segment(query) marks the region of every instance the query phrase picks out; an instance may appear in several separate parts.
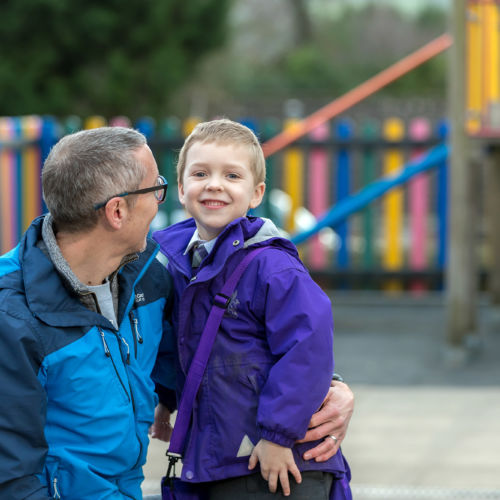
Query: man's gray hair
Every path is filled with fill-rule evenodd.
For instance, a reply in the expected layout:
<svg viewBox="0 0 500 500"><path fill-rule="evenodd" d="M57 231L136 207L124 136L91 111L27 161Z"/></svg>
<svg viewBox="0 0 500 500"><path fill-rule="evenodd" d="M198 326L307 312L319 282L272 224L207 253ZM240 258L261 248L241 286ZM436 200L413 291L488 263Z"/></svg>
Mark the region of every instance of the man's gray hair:
<svg viewBox="0 0 500 500"><path fill-rule="evenodd" d="M134 153L147 143L144 135L132 129L120 127L104 127L77 132L64 137L53 147L44 164L42 174L43 197L48 208L54 219L57 229L72 232L89 230L97 224L99 212L93 207L97 204L101 203L120 193L137 189L146 175L145 168L137 160Z"/></svg>

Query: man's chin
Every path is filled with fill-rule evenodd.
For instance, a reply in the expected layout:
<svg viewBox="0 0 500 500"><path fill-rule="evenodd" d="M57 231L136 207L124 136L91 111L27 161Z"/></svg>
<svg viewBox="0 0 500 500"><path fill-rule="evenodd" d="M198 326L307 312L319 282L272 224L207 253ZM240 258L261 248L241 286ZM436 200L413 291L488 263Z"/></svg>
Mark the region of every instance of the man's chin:
<svg viewBox="0 0 500 500"><path fill-rule="evenodd" d="M130 254L137 253L141 253L145 251L147 247L147 241L145 240L142 245L135 247L131 248Z"/></svg>

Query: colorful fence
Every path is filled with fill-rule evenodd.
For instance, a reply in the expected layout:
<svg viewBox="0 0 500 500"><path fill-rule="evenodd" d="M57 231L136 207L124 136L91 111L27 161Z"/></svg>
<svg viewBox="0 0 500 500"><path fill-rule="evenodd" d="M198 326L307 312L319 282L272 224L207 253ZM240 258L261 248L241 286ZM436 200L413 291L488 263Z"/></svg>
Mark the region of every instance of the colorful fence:
<svg viewBox="0 0 500 500"><path fill-rule="evenodd" d="M288 232L293 233L307 228L333 205L382 176L394 174L409 160L445 138L446 123L432 124L423 118L416 118L407 123L393 117L381 124L370 119L356 125L348 119L336 120L331 126L321 125L307 137L268 159L267 196L258 214L270 217ZM370 279L381 278L386 289L400 289L403 285L418 291L428 286L426 278L440 274L446 260L447 170L444 162L436 172L417 176L406 185L393 190L361 212L336 227L335 232L327 228L300 247L301 255L311 270L340 278L347 283L352 276L360 278L363 286L370 285ZM36 117L0 118L0 249L2 253L13 247L31 220L43 211L40 189L41 162L58 137L75 130L105 125L105 120L99 117L91 117L82 122L75 116L57 124L54 120ZM154 152L161 172L172 187L176 185L175 160L183 138L196 125L197 119L182 120L169 118L157 124L145 117L132 125L146 135ZM178 220L184 216L174 187L169 193L156 224L161 226ZM265 140L278 132L281 126L276 120L265 120L260 123L242 120ZM110 125L130 126L130 121L123 116L109 121ZM283 127L294 127L294 121L287 121Z"/></svg>

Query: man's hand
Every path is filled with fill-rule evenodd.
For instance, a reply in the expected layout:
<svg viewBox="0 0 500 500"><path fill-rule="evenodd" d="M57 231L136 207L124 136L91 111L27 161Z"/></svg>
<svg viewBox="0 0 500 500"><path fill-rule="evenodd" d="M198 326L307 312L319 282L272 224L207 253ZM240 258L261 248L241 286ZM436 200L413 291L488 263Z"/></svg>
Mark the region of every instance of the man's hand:
<svg viewBox="0 0 500 500"><path fill-rule="evenodd" d="M350 419L354 409L354 395L348 386L344 383L337 381L332 381L332 385L319 411L315 413L312 417L309 425L309 429L305 436L300 442L307 442L325 438L323 442L305 453L302 457L306 460L315 459L316 462L322 462L327 460L333 456L338 450L346 434ZM336 440L330 437L334 436Z"/></svg>
<svg viewBox="0 0 500 500"><path fill-rule="evenodd" d="M250 470L254 469L258 462L260 462L261 475L269 483L269 490L274 494L277 490L278 480L280 481L284 496L290 496L290 488L288 472L294 477L297 483L302 482L301 474L295 463L291 449L287 448L266 440L261 439L254 448L250 457L248 467Z"/></svg>
<svg viewBox="0 0 500 500"><path fill-rule="evenodd" d="M170 411L163 405L159 403L155 410L155 414L154 421L153 425L149 428L149 433L153 439L154 438L167 442L169 442L171 437L172 431L172 427L170 424Z"/></svg>

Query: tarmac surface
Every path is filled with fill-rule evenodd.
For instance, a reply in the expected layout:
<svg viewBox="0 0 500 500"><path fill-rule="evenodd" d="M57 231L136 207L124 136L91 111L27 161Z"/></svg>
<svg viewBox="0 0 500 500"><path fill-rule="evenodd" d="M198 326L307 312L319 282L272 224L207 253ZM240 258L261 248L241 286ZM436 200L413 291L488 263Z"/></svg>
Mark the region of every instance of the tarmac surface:
<svg viewBox="0 0 500 500"><path fill-rule="evenodd" d="M356 396L355 411L342 449L351 466L353 495L356 500L383 499L468 499L500 499L500 310L490 306L484 296L478 301L478 332L467 340L469 348L465 353L448 348L445 339L445 304L441 294L387 296L379 292L335 292L331 294L335 324L335 349L336 371L343 374ZM154 440L150 446L143 487L145 495L158 494L161 475L166 471L165 444Z"/></svg>

